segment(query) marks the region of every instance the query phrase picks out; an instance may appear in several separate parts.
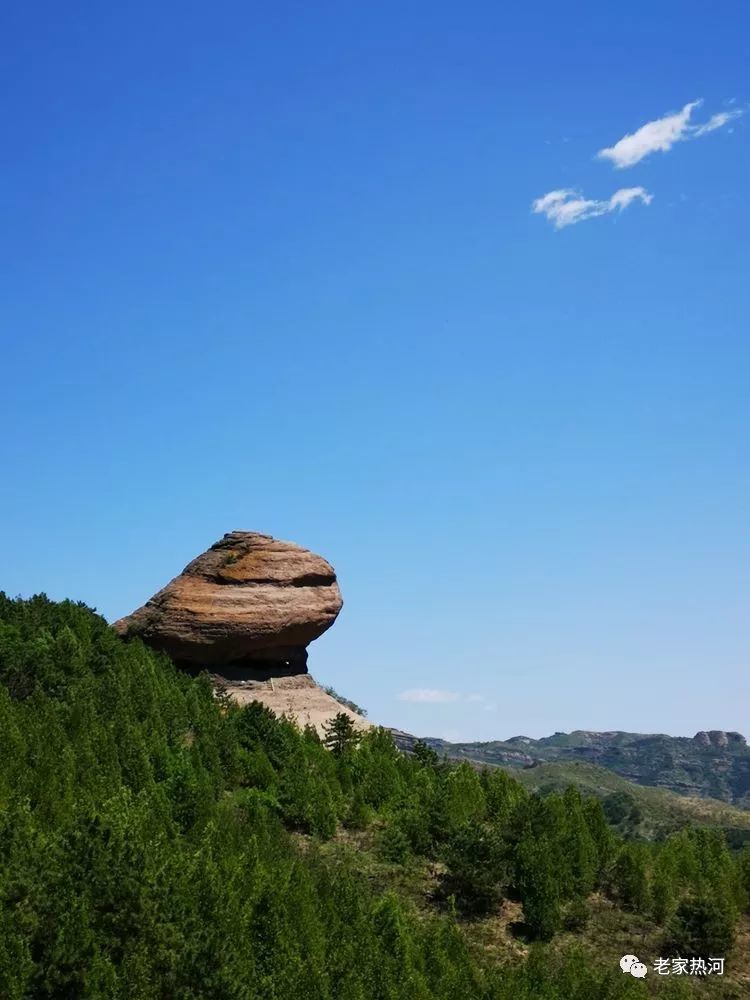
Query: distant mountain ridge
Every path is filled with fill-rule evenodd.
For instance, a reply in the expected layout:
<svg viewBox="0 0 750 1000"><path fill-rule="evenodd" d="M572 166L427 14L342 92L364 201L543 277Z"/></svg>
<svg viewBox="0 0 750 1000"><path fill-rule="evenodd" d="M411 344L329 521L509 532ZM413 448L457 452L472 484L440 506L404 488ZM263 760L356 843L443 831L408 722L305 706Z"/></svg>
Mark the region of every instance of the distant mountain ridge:
<svg viewBox="0 0 750 1000"><path fill-rule="evenodd" d="M603 767L637 784L665 788L683 795L709 797L750 810L750 749L741 733L716 730L700 731L693 737L674 737L661 734L642 734L617 731L597 732L580 730L569 733L558 732L540 740L518 735L502 742L451 743L437 738L425 738L425 742L441 753L477 762L508 767L526 768L552 762L583 762ZM413 737L397 732L396 737L405 747Z"/></svg>

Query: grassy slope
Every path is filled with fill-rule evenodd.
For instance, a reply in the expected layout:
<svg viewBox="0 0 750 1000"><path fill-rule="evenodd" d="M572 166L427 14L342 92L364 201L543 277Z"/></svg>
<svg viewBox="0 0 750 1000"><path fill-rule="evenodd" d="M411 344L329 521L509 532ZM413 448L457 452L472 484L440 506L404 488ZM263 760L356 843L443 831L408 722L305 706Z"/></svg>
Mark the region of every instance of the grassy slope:
<svg viewBox="0 0 750 1000"><path fill-rule="evenodd" d="M623 954L636 953L648 964L650 973L643 985L644 996L660 997L669 984L668 979L653 975L653 961L661 955L662 930L646 917L621 910L603 896L595 895L589 899L591 919L584 931L559 933L548 947L561 950L574 947L591 956L591 964L610 964L615 968ZM353 867L363 874L376 892L393 890L403 899L409 900L417 913L428 914L441 904L437 902L441 865L415 857L405 864L397 864L384 860L378 850L379 829L371 828L363 832L340 830L336 837L321 848L331 862ZM514 934L514 926L522 917L521 904L505 900L497 913L487 917L462 921L461 927L471 951L481 961L493 965L516 961L529 953L529 946ZM731 965L724 977L702 980L696 976L691 981L696 999L737 1000L750 997L750 917L742 917Z"/></svg>
<svg viewBox="0 0 750 1000"><path fill-rule="evenodd" d="M552 791L574 785L583 792L603 797L614 792L626 792L638 803L644 814L643 830L638 831L645 836L650 836L682 827L690 823L723 828L727 830L747 831L750 838L750 812L711 798L683 796L665 789L635 784L600 766L577 762L549 763L526 769L505 768L512 776L531 790Z"/></svg>
<svg viewBox="0 0 750 1000"><path fill-rule="evenodd" d="M500 767L531 790L563 790L572 784L583 792L603 798L615 792L625 792L639 805L644 815L644 821L637 834L650 837L670 832L690 824L719 827L727 831L730 842L736 847L750 840L750 810L715 798L688 794L633 781L602 765L574 760L544 760L530 766L521 759L507 759L507 751L512 749L514 758L523 748L509 743L452 744L438 739L426 739L441 756L468 762L477 767ZM417 737L392 729L397 745L409 751ZM578 733L551 736L546 742L575 741ZM623 739L630 734L619 734Z"/></svg>
<svg viewBox="0 0 750 1000"><path fill-rule="evenodd" d="M695 739L657 734L637 734L621 732L577 732L557 734L537 740L517 736L505 741L450 743L433 737L424 740L440 754L498 766L525 767L531 764L581 762L603 767L633 782L651 787L662 787L682 795L707 797L733 804L739 808L750 809L750 748L742 743L739 734L728 734L727 746L698 744ZM396 733L396 738L407 746L415 738L405 733Z"/></svg>

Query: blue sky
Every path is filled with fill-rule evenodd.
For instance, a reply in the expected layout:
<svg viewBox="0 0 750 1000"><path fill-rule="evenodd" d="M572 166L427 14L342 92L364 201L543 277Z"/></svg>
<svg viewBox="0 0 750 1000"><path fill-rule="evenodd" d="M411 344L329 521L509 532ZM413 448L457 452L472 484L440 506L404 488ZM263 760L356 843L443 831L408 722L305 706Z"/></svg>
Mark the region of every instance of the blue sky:
<svg viewBox="0 0 750 1000"><path fill-rule="evenodd" d="M688 733L711 728L748 730L750 423L748 313L750 132L747 5L679 3L576 6L418 3L235 4L16 5L5 12L0 73L5 141L1 193L0 328L2 339L2 589L85 600L113 619L135 608L226 530L255 529L297 541L327 555L338 571L346 603L338 623L310 649L312 673L366 706L375 720L423 734L478 740L583 728Z"/></svg>

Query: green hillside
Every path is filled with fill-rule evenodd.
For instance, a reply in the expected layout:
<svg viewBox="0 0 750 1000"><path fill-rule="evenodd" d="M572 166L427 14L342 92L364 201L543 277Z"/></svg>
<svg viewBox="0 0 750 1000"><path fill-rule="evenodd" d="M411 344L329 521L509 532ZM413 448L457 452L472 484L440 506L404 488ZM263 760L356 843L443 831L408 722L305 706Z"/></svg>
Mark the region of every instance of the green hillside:
<svg viewBox="0 0 750 1000"><path fill-rule="evenodd" d="M746 987L750 850L731 852L720 830L684 829L657 843L639 841L608 824L601 800L572 788L536 795L504 771L442 761L425 743L404 755L384 729L357 736L345 714L337 717L324 742L256 703L241 707L216 695L206 678L191 679L137 641L125 645L98 615L72 602L12 601L0 594L0 996L5 1000L415 1000L629 1000L646 996L739 998ZM727 956L726 976L696 981L624 976L616 963L623 945L651 962L657 955Z"/></svg>
<svg viewBox="0 0 750 1000"><path fill-rule="evenodd" d="M636 822L628 822L628 817L623 817L621 824L640 836L652 838L692 825L710 826L724 829L735 843L750 839L750 811L738 808L714 799L680 795L663 788L655 788L639 785L625 779L603 767L577 762L559 763L553 762L523 769L509 769L510 773L528 789L545 794L551 791L559 791L573 785L586 794L596 795L606 803L618 797L625 807L628 801L636 805L640 819Z"/></svg>
<svg viewBox="0 0 750 1000"><path fill-rule="evenodd" d="M693 738L621 732L595 732L578 730L570 733L559 733L540 739L517 736L505 741L451 743L438 739L425 739L427 743L440 752L457 759L469 759L480 763L521 768L536 764L556 762L565 764L584 763L603 767L637 784L668 789L681 795L710 798L743 808L750 808L750 749L741 733L720 731L698 732ZM396 734L404 739L414 739L407 734Z"/></svg>
<svg viewBox="0 0 750 1000"><path fill-rule="evenodd" d="M441 755L451 759L466 761L479 768L483 766L501 767L529 790L544 795L552 791L563 791L570 786L578 788L583 794L596 796L604 803L609 819L622 833L642 839L657 839L688 826L703 826L723 829L731 846L739 846L750 841L750 811L709 797L679 794L666 788L650 787L633 782L604 767L575 760L527 763L523 766L514 758L508 764L505 752L496 750L498 744L453 744L437 739L426 739L425 743ZM394 740L401 748L409 751L418 738L393 729Z"/></svg>

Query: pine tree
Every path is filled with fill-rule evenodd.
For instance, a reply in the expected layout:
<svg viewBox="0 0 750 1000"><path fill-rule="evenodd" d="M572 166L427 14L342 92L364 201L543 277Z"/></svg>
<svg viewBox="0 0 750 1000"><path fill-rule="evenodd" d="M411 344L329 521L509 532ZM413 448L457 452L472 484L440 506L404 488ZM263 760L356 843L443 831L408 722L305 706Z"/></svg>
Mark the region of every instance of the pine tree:
<svg viewBox="0 0 750 1000"><path fill-rule="evenodd" d="M507 881L508 873L506 846L495 826L488 824L466 823L453 833L445 849L444 855L448 871L445 880L445 892L454 896L461 909L467 912L484 913L491 911L500 899L500 887Z"/></svg>
<svg viewBox="0 0 750 1000"><path fill-rule="evenodd" d="M383 807L386 803L399 797L404 790L403 758L394 744L391 734L381 727L367 731L362 737L354 766L354 780L360 785L366 802L377 809Z"/></svg>
<svg viewBox="0 0 750 1000"><path fill-rule="evenodd" d="M582 799L579 790L571 786L563 794L563 803L565 810L565 824L562 836L562 849L568 861L571 872L573 894L582 897L588 896L596 885L598 860L596 847L585 818Z"/></svg>
<svg viewBox="0 0 750 1000"><path fill-rule="evenodd" d="M407 921L401 903L394 894L388 893L373 908L372 923L381 956L379 973L380 989L378 995L390 998L413 997L417 1000L428 1000L429 994L421 969L419 942L415 928Z"/></svg>
<svg viewBox="0 0 750 1000"><path fill-rule="evenodd" d="M343 756L345 752L357 746L361 738L355 727L353 719L348 714L340 712L331 719L325 726L325 746L337 757Z"/></svg>
<svg viewBox="0 0 750 1000"><path fill-rule="evenodd" d="M664 926L673 913L676 905L675 877L673 872L669 866L657 861L652 878L651 893L652 914L656 923Z"/></svg>
<svg viewBox="0 0 750 1000"><path fill-rule="evenodd" d="M683 900L679 905L675 914L668 926L665 947L666 953L687 957L724 957L731 952L735 939L735 926L731 911L726 907L726 901L703 896Z"/></svg>
<svg viewBox="0 0 750 1000"><path fill-rule="evenodd" d="M373 812L365 801L361 788L357 787L354 791L347 811L344 818L344 824L347 828L355 830L364 830L369 826L373 818Z"/></svg>
<svg viewBox="0 0 750 1000"><path fill-rule="evenodd" d="M438 767L440 760L439 756L435 750L422 740L417 740L412 747L412 753L417 761L418 760L422 767L434 769Z"/></svg>
<svg viewBox="0 0 750 1000"><path fill-rule="evenodd" d="M396 814L388 822L380 838L380 855L389 862L404 865L411 855L411 844L407 833L402 826L400 814Z"/></svg>
<svg viewBox="0 0 750 1000"><path fill-rule="evenodd" d="M476 771L465 761L444 774L440 792L436 801L437 813L434 822L438 835L449 836L451 832L468 823L480 821L485 816L486 804L482 784Z"/></svg>
<svg viewBox="0 0 750 1000"><path fill-rule="evenodd" d="M594 847L596 860L595 879L595 887L600 888L606 879L613 860L614 850L614 840L612 832L606 820L600 800L592 796L583 801L583 813Z"/></svg>
<svg viewBox="0 0 750 1000"><path fill-rule="evenodd" d="M547 837L537 837L529 828L517 845L515 855L515 885L523 906L525 928L531 938L546 941L550 940L559 929L561 924L560 888L553 862L554 851Z"/></svg>
<svg viewBox="0 0 750 1000"><path fill-rule="evenodd" d="M485 798L487 814L492 821L501 826L507 824L512 814L528 799L528 794L521 784L500 768L484 770L480 776Z"/></svg>
<svg viewBox="0 0 750 1000"><path fill-rule="evenodd" d="M650 891L647 867L647 853L642 844L624 844L616 861L613 874L613 885L615 896L624 908L636 911L642 911L647 910L650 902Z"/></svg>

